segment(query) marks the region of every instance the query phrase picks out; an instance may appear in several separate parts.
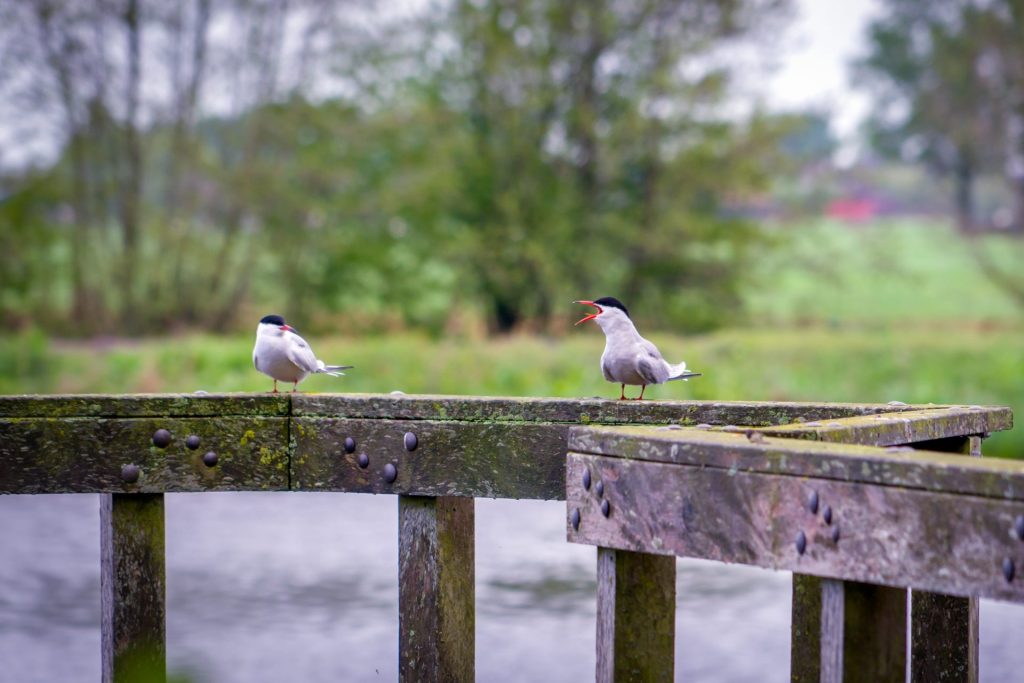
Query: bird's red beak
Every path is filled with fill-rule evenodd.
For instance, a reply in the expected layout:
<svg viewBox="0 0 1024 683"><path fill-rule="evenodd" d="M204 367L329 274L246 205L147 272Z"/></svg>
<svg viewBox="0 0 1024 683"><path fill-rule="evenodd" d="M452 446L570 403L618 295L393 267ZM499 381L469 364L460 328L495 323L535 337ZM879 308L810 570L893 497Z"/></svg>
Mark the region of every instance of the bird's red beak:
<svg viewBox="0 0 1024 683"><path fill-rule="evenodd" d="M283 331L294 331L294 328L286 324L279 327Z"/></svg>
<svg viewBox="0 0 1024 683"><path fill-rule="evenodd" d="M586 305L591 306L598 310L594 313L590 314L581 319L575 323L575 326L596 318L602 311L601 307L592 301L581 300L579 301L574 301L574 303Z"/></svg>

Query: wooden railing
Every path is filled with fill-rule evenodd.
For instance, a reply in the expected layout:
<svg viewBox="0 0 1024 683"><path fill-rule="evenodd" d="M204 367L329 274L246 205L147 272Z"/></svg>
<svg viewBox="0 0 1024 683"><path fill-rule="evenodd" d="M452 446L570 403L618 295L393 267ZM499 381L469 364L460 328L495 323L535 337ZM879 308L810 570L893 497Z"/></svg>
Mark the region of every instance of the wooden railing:
<svg viewBox="0 0 1024 683"><path fill-rule="evenodd" d="M977 596L1022 601L1024 590L1016 575L1024 566L1024 463L952 455L979 455L983 436L1012 426L1009 409L970 406L581 400L370 395L205 395L0 397L0 493L105 493L101 507L103 681L160 680L165 676L165 574L163 493L180 491L285 490L389 493L399 495L399 672L404 681L469 681L474 679L474 498L567 499L567 539L598 546L597 680L672 680L676 559L678 555L793 570L792 680L902 680L910 652L912 680L977 680ZM913 587L912 647L908 647L907 587Z"/></svg>

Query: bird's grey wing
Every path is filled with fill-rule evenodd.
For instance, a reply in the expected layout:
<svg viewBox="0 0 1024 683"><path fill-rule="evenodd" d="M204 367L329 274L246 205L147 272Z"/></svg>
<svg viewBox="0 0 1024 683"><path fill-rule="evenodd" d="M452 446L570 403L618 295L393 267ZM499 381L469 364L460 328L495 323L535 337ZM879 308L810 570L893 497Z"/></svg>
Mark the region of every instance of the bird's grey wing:
<svg viewBox="0 0 1024 683"><path fill-rule="evenodd" d="M286 354L289 360L302 370L311 373L317 372L319 365L316 357L306 341L298 335L289 332L288 342L286 350Z"/></svg>
<svg viewBox="0 0 1024 683"><path fill-rule="evenodd" d="M611 367L606 358L602 357L601 363L601 367L604 378L609 382L615 382L617 381L612 373Z"/></svg>
<svg viewBox="0 0 1024 683"><path fill-rule="evenodd" d="M638 355L636 368L639 375L647 384L658 384L662 383L667 379L668 373L665 362L659 357L655 358L650 354L646 352L642 352Z"/></svg>
<svg viewBox="0 0 1024 683"><path fill-rule="evenodd" d="M645 339L641 338L640 343L641 349L656 360L663 360L663 357L657 347L651 342Z"/></svg>

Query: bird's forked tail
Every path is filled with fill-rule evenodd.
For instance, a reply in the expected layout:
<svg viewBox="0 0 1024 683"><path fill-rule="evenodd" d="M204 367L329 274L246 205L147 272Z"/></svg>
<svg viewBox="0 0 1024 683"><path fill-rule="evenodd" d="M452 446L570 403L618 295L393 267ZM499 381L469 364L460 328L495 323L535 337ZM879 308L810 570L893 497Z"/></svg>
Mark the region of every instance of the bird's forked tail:
<svg viewBox="0 0 1024 683"><path fill-rule="evenodd" d="M325 365L323 361L318 359L317 363L318 365L317 373L325 374L336 377L340 376L344 376L345 373L340 371L353 368L355 367L352 365Z"/></svg>
<svg viewBox="0 0 1024 683"><path fill-rule="evenodd" d="M702 373L692 372L687 371L685 360L676 365L669 364L670 371L670 375L666 382L669 381L681 380L686 381L690 378L693 377L701 376Z"/></svg>

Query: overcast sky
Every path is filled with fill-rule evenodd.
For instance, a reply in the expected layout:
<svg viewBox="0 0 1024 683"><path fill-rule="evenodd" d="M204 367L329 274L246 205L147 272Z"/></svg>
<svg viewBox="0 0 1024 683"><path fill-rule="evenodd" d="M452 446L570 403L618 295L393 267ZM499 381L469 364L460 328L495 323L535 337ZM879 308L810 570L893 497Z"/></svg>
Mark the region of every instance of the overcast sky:
<svg viewBox="0 0 1024 683"><path fill-rule="evenodd" d="M779 68L767 81L765 100L773 109L796 109L818 106L827 108L833 114L833 128L850 151L858 127L868 111L870 101L863 93L852 89L849 78L849 63L864 52L866 24L879 12L879 0L796 0L796 17L783 38L783 52L778 56Z"/></svg>

